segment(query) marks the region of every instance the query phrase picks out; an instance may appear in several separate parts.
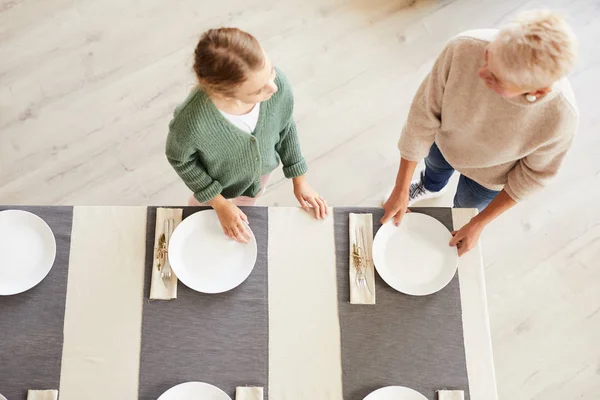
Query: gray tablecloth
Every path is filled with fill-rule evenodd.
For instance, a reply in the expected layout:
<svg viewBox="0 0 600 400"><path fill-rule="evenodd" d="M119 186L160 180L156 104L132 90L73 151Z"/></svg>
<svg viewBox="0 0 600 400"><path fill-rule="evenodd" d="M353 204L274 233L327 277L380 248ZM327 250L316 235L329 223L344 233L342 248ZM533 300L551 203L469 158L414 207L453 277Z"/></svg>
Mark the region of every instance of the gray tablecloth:
<svg viewBox="0 0 600 400"><path fill-rule="evenodd" d="M171 301L148 301L151 271L156 207L148 210L146 265L139 382L139 399L154 400L170 387L186 381L204 381L219 386L233 398L236 386L254 385L268 388L269 335L268 296L268 208L245 208L258 243L258 257L256 265L249 279L233 291L217 295L205 295L192 291L179 282L178 299ZM382 386L393 385L409 386L421 392L430 400L436 399L435 391L444 388L465 390L467 400L469 395L462 327L459 283L456 277L445 289L434 295L421 298L402 295L392 289L376 276L377 302L375 306L350 305L348 279L348 212L369 212L373 214L375 232L379 227L380 209L336 208L334 214L338 288L338 308L341 331L344 400L362 400L365 395ZM11 400L25 399L27 389L59 389L72 215L71 207L19 207L32 211L48 222L57 238L57 257L54 267L42 283L31 290L15 296L0 296L0 392ZM415 209L437 218L452 230L451 209ZM201 208L184 208L185 218Z"/></svg>
<svg viewBox="0 0 600 400"><path fill-rule="evenodd" d="M30 211L46 221L55 235L57 248L56 257L53 267L42 282L26 292L10 296L0 296L0 393L10 400L25 400L28 389L59 389L63 341L63 328L72 222L72 207L0 207L0 210L15 209Z"/></svg>
<svg viewBox="0 0 600 400"><path fill-rule="evenodd" d="M376 305L353 305L349 303L349 261L348 213L373 213L374 233L379 229L383 210L370 208L336 208L334 214L337 265L339 314L341 331L344 400L360 400L377 388L394 385L406 386L421 392L430 400L437 400L436 390L449 388L464 390L468 400L468 383L462 327L461 310L458 276L454 278L448 286L436 294L424 297L405 296L391 288L376 273ZM422 208L413 211L430 215L443 223L448 229L452 231L452 209Z"/></svg>
<svg viewBox="0 0 600 400"><path fill-rule="evenodd" d="M154 242L154 229L156 218L156 208L149 208L148 221L145 298L143 320L139 394L141 400L156 400L164 391L177 384L188 381L208 382L219 387L234 399L235 387L250 385L268 388L268 297L267 288L268 208L244 208L257 241L258 251L257 261L251 275L242 285L228 292L214 295L206 295L193 291L179 281L177 300L168 301L148 301ZM183 218L203 208L185 208Z"/></svg>

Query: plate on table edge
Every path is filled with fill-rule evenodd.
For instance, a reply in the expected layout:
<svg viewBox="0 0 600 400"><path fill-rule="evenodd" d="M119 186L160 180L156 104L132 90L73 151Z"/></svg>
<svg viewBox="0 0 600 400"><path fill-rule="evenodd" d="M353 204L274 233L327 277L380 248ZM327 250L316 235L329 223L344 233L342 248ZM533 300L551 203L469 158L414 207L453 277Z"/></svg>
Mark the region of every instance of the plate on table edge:
<svg viewBox="0 0 600 400"><path fill-rule="evenodd" d="M36 267L36 271L41 271L36 274L31 274L35 276L24 284L8 284L4 286L9 288L4 291L0 288L0 295L13 295L22 293L31 289L41 283L47 276L53 267L56 259L56 239L54 233L46 221L37 215L29 211L9 209L0 211L0 224L3 218L9 218L14 217L13 221L30 222L36 227L34 229L42 241L46 253L44 259L38 262L38 266Z"/></svg>
<svg viewBox="0 0 600 400"><path fill-rule="evenodd" d="M412 212L405 215L400 226L396 227L391 221L381 226L377 232L373 241L373 261L376 269L382 279L392 288L402 293L415 296L425 296L438 292L447 286L452 280L457 271L459 258L456 248L448 245L452 237L451 233L440 221L426 214ZM430 229L430 232L420 232L430 238L437 235L438 244L425 251L419 252L424 248L429 247L421 242L416 243L416 249L411 248L408 263L422 263L428 261L422 259L424 253L431 254L431 249L438 254L438 258L447 258L444 264L440 269L439 273L426 283L418 285L409 283L388 267L386 250L388 241L396 235L404 235L408 238L405 242L409 243L420 228ZM398 258L404 256L399 254ZM416 266L415 271L420 267Z"/></svg>

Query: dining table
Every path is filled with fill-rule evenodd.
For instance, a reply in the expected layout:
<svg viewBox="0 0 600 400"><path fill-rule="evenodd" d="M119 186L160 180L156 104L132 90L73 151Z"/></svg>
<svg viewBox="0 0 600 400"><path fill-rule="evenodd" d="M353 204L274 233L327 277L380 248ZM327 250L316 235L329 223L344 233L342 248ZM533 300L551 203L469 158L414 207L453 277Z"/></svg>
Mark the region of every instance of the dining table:
<svg viewBox="0 0 600 400"><path fill-rule="evenodd" d="M198 381L216 385L234 399L237 387L263 387L265 400L361 400L378 388L394 385L410 387L431 400L436 400L438 390L463 390L465 399L497 400L497 395L481 245L460 257L456 275L444 289L428 296L411 296L396 291L375 274L376 304L350 304L349 271L349 213L372 213L373 233L379 231L383 209L367 207L331 207L327 218L319 220L298 207L242 207L257 242L256 262L249 277L238 287L220 294L199 293L179 282L175 300L149 300L155 246L156 206L1 206L0 210L26 210L42 218L51 228L56 241L56 256L51 271L38 285L22 293L0 297L0 393L10 400L25 400L29 389L58 389L60 400L156 400L168 389L183 382ZM412 212L426 214L441 222L450 231L462 228L478 211L471 209L433 208L412 208ZM181 207L183 219L206 209L202 207Z"/></svg>

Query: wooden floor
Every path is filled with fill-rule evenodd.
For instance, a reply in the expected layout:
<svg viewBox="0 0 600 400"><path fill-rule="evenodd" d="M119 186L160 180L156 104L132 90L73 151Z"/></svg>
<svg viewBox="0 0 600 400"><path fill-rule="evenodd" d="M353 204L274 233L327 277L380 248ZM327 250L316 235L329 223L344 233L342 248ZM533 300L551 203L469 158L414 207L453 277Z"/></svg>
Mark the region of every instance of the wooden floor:
<svg viewBox="0 0 600 400"><path fill-rule="evenodd" d="M566 12L581 42L581 58L571 78L581 111L580 131L560 177L545 192L515 208L488 228L483 239L495 357L500 399L566 400L600 398L600 141L597 98L600 87L600 0L549 0L545 1L499 0L226 0L132 1L110 0L0 0L0 204L147 204L184 205L189 194L167 163L163 153L168 124L173 110L195 83L191 71L191 53L200 32L210 27L226 25L241 27L255 34L295 87L297 119L304 151L310 165L310 180L333 205L378 205L394 178L399 155L395 145L415 89L446 41L466 29L497 27L521 10L546 6ZM295 205L290 186L278 172L262 205ZM434 204L451 205L450 195Z"/></svg>

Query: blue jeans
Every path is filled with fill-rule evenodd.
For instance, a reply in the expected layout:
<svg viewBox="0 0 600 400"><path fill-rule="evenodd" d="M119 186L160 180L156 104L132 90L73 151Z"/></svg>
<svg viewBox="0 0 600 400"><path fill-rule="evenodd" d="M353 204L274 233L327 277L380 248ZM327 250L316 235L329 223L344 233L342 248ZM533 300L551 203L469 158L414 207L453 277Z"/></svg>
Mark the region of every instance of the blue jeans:
<svg viewBox="0 0 600 400"><path fill-rule="evenodd" d="M456 194L454 198L454 208L476 208L481 211L498 195L498 191L491 190L484 187L461 174L459 181ZM435 143L431 147L428 155L425 159L424 185L426 189L433 192L437 192L443 189L447 184L455 170L445 159Z"/></svg>

